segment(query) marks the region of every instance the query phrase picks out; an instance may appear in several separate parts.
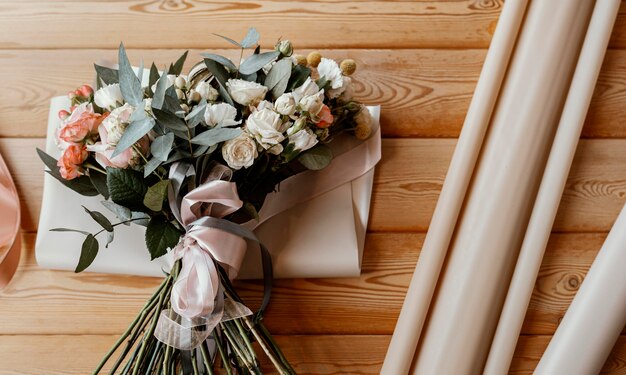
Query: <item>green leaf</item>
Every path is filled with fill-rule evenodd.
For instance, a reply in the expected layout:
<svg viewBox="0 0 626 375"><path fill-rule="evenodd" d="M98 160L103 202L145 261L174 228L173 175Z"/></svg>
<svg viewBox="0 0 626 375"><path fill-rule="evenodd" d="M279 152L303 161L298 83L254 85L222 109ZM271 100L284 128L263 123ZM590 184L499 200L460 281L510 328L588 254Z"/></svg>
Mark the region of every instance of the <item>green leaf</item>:
<svg viewBox="0 0 626 375"><path fill-rule="evenodd" d="M143 91L140 80L135 73L129 61L123 44L121 42L118 53L119 63L119 81L122 94L127 103L137 107L143 100Z"/></svg>
<svg viewBox="0 0 626 375"><path fill-rule="evenodd" d="M143 202L146 207L153 211L158 212L162 210L163 206L163 201L166 199L169 185L169 180L161 180L154 185L149 187L144 197Z"/></svg>
<svg viewBox="0 0 626 375"><path fill-rule="evenodd" d="M159 78L159 74L158 69L154 63L152 63L149 74L149 78L148 87L149 92L153 94L151 87L156 83Z"/></svg>
<svg viewBox="0 0 626 375"><path fill-rule="evenodd" d="M248 202L246 202L242 207L247 214L254 219L258 221L259 219L259 215L257 210L252 203Z"/></svg>
<svg viewBox="0 0 626 375"><path fill-rule="evenodd" d="M101 201L101 204L110 211L115 214L117 218L121 221L126 221L130 219L131 219L131 210L126 207L117 204L113 202L106 200L108 201ZM126 225L130 225L130 223L126 223Z"/></svg>
<svg viewBox="0 0 626 375"><path fill-rule="evenodd" d="M131 169L121 169L108 167L107 170L107 182L112 200L118 204L131 209L136 208L142 209L143 205L143 199L147 190L147 185L141 173Z"/></svg>
<svg viewBox="0 0 626 375"><path fill-rule="evenodd" d="M49 230L55 232L71 232L80 233L86 235L86 236L91 234L90 233L85 231L67 228L53 228Z"/></svg>
<svg viewBox="0 0 626 375"><path fill-rule="evenodd" d="M113 242L114 238L114 233L112 230L111 232L107 232L107 240L105 246L105 248L108 248L108 245Z"/></svg>
<svg viewBox="0 0 626 375"><path fill-rule="evenodd" d="M293 69L289 82L287 86L287 91L291 91L296 88L301 86L311 74L311 69L300 65L296 65Z"/></svg>
<svg viewBox="0 0 626 375"><path fill-rule="evenodd" d="M257 44L260 36L258 32L254 27L250 27L246 35L242 41L241 44L242 48L249 48Z"/></svg>
<svg viewBox="0 0 626 375"><path fill-rule="evenodd" d="M95 69L98 77L104 84L109 85L119 83L118 74L118 70L94 64Z"/></svg>
<svg viewBox="0 0 626 375"><path fill-rule="evenodd" d="M98 242L92 234L88 234L83 243L79 260L78 264L74 272L78 273L84 271L94 260L97 255L99 247Z"/></svg>
<svg viewBox="0 0 626 375"><path fill-rule="evenodd" d="M67 180L62 177L57 166L57 160L40 149L37 148L38 155L43 162L50 170L46 172L67 187L84 196L95 196L100 195L98 191L93 185L88 176L81 176L71 180Z"/></svg>
<svg viewBox="0 0 626 375"><path fill-rule="evenodd" d="M164 69L164 70L157 82L153 97L151 104L153 109L161 109L164 103L166 90L168 88L169 80L166 78L169 73L168 69Z"/></svg>
<svg viewBox="0 0 626 375"><path fill-rule="evenodd" d="M174 225L169 222L164 216L156 216L151 219L147 226L145 236L146 244L151 255L152 260L164 255L167 253L167 249L175 247L179 240L181 234Z"/></svg>
<svg viewBox="0 0 626 375"><path fill-rule="evenodd" d="M185 51L183 55L173 64L170 70L170 74L180 75L181 74L189 51Z"/></svg>
<svg viewBox="0 0 626 375"><path fill-rule="evenodd" d="M217 62L213 60L208 59L204 59L205 64L207 68L213 75L219 83L219 91L221 96L224 101L234 106L234 103L230 95L226 89L226 83L229 79L229 75L224 66Z"/></svg>
<svg viewBox="0 0 626 375"><path fill-rule="evenodd" d="M144 178L146 178L160 166L163 162L157 158L151 158L144 166Z"/></svg>
<svg viewBox="0 0 626 375"><path fill-rule="evenodd" d="M106 180L106 175L97 171L92 169L90 172L89 177L92 184L96 189L105 199L109 199L109 194L107 185Z"/></svg>
<svg viewBox="0 0 626 375"><path fill-rule="evenodd" d="M147 214L143 212L136 211L132 211L131 218L135 224L147 227L151 217Z"/></svg>
<svg viewBox="0 0 626 375"><path fill-rule="evenodd" d="M140 83L142 83L143 79L144 69L144 64L143 59L142 59L139 66L137 70L137 77ZM143 94L142 97L143 98ZM141 100L143 101L143 99Z"/></svg>
<svg viewBox="0 0 626 375"><path fill-rule="evenodd" d="M318 145L309 150L305 152L300 154L298 160L302 165L308 169L313 170L320 170L326 167L331 161L333 157L332 152L329 147L323 144L318 144Z"/></svg>
<svg viewBox="0 0 626 375"><path fill-rule="evenodd" d="M241 128L214 128L206 131L202 133L191 139L192 144L197 144L205 146L212 146L217 144L234 138L241 134Z"/></svg>
<svg viewBox="0 0 626 375"><path fill-rule="evenodd" d="M185 121L174 114L166 111L153 108L153 113L157 121L166 128L177 132L181 132L186 134L187 128Z"/></svg>
<svg viewBox="0 0 626 375"><path fill-rule="evenodd" d="M192 111L185 117L187 124L190 128L194 128L199 124L204 123L204 116L206 109L207 103L205 99L202 99L202 101L196 105Z"/></svg>
<svg viewBox="0 0 626 375"><path fill-rule="evenodd" d="M168 156L171 151L174 140L174 133L167 133L166 135L160 136L156 138L151 145L151 153L153 157L163 162L167 160Z"/></svg>
<svg viewBox="0 0 626 375"><path fill-rule="evenodd" d="M235 64L229 59L220 55L209 53L202 53L201 55L207 59L212 60L222 65L226 68L231 71L237 71L237 68Z"/></svg>
<svg viewBox="0 0 626 375"><path fill-rule="evenodd" d="M244 48L239 43L232 39L228 37L224 36L214 33L212 34L216 36L217 36L236 46L240 48Z"/></svg>
<svg viewBox="0 0 626 375"><path fill-rule="evenodd" d="M280 51L270 51L272 52L267 52L253 55L249 56L241 65L239 69L240 73L245 74L251 74L256 72L263 68L264 66L273 61L280 55Z"/></svg>
<svg viewBox="0 0 626 375"><path fill-rule="evenodd" d="M118 155L130 147L138 141L148 133L154 127L155 123L154 119L147 116L141 119L133 121L128 125L118 143L112 155L113 158Z"/></svg>
<svg viewBox="0 0 626 375"><path fill-rule="evenodd" d="M110 221L101 213L97 211L92 211L87 208L84 206L82 206L83 208L92 218L95 221L104 229L109 232L112 232L114 229Z"/></svg>
<svg viewBox="0 0 626 375"><path fill-rule="evenodd" d="M292 67L292 62L290 58L286 58L278 61L271 69L268 73L265 79L264 84L272 93L273 98L275 99L282 95L285 91L287 87L291 75Z"/></svg>

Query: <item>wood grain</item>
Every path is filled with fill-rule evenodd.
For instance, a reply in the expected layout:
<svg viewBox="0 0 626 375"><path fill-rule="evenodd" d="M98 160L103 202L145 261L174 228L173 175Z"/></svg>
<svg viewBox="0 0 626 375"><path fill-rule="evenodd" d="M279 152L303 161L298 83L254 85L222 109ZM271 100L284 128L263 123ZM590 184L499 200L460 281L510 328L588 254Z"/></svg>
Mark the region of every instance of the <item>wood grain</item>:
<svg viewBox="0 0 626 375"><path fill-rule="evenodd" d="M115 341L116 337L107 335L49 336L34 336L0 336L0 347L6 348L0 352L0 374L5 375L28 374L88 374L99 361L103 352ZM291 362L298 374L305 375L312 374L321 375L344 374L378 374L383 360L390 337L386 335L332 336L278 336L277 340L284 350L284 354ZM520 375L531 374L549 341L549 336L521 336L509 374ZM626 336L620 336L601 373L601 374L626 375ZM63 348L65 355L48 348ZM267 364L264 359L261 364L268 370Z"/></svg>
<svg viewBox="0 0 626 375"><path fill-rule="evenodd" d="M456 140L451 139L384 139L383 144L383 159L377 168L372 204L369 229L373 231L426 231L439 194ZM608 231L626 199L626 168L622 167L626 159L626 139L591 139L581 141L556 220L554 230L561 232L578 232ZM24 215L22 225L25 230L32 231L37 228L42 192L43 167L35 152L35 147L43 147L44 139L5 138L0 140L0 150L6 158L9 168L13 171L21 198Z"/></svg>
<svg viewBox="0 0 626 375"><path fill-rule="evenodd" d="M362 275L357 278L313 279L287 279L275 281L273 297L265 321L273 333L281 334L392 334L424 237L422 233L375 233L367 236ZM75 274L71 272L45 270L37 266L34 257L34 234L26 234L25 239L25 251L16 278L0 296L1 334L120 334L158 284L159 279L91 273ZM585 234L553 234L548 247L523 329L523 334L553 334L604 240L605 234ZM258 307L263 290L259 282L238 282L237 286L247 303Z"/></svg>
<svg viewBox="0 0 626 375"><path fill-rule="evenodd" d="M381 117L383 134L388 137L458 137L485 55L485 50L358 50L322 50L323 54L337 59L354 58L360 67L355 75L357 98L367 103L382 105ZM93 62L105 59L116 60L116 50L0 50L0 80L7 89L0 91L0 137L45 137L50 97L64 94L71 89L94 80ZM609 49L604 63L592 101L583 134L586 138L605 137L626 137L626 127L621 124L626 115L626 51ZM155 60L160 67L175 60L183 50L142 50L129 50L132 61L138 65L141 58L147 63ZM191 50L190 63L199 60L201 50ZM232 50L216 51L235 59L237 53Z"/></svg>

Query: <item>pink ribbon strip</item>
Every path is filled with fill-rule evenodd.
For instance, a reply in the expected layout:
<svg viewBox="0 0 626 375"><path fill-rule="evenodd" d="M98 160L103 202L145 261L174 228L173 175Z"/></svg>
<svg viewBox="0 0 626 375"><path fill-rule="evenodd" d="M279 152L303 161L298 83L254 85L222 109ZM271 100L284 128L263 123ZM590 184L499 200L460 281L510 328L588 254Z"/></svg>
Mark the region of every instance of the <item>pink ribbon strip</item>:
<svg viewBox="0 0 626 375"><path fill-rule="evenodd" d="M19 262L21 246L21 238L19 234L20 224L20 205L17 191L9 170L1 154L0 156L0 290L4 289L8 284L15 273Z"/></svg>

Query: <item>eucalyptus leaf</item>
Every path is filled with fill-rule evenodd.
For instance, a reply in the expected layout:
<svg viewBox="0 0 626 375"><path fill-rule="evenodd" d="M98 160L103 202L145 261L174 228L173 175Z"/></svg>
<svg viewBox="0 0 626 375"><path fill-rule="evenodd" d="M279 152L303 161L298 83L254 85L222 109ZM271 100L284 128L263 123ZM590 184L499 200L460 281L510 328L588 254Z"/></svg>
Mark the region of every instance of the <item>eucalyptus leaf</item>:
<svg viewBox="0 0 626 375"><path fill-rule="evenodd" d="M167 161L163 164L168 164L187 158L191 157L191 155L188 151L182 150L175 150L169 157Z"/></svg>
<svg viewBox="0 0 626 375"><path fill-rule="evenodd" d="M92 234L88 234L84 241L82 245L81 252L78 264L75 270L76 274L83 271L92 264L96 257L98 252L99 246L98 242Z"/></svg>
<svg viewBox="0 0 626 375"><path fill-rule="evenodd" d="M144 197L143 202L146 207L153 211L157 212L161 211L163 206L163 202L167 196L167 193L169 184L169 180L161 180L154 185L149 187Z"/></svg>
<svg viewBox="0 0 626 375"><path fill-rule="evenodd" d="M172 65L170 70L170 74L180 75L181 74L189 51L185 51L183 55Z"/></svg>
<svg viewBox="0 0 626 375"><path fill-rule="evenodd" d="M158 137L152 142L151 147L151 153L153 157L161 161L166 161L170 152L171 152L174 139L174 133L168 133Z"/></svg>
<svg viewBox="0 0 626 375"><path fill-rule="evenodd" d="M166 254L168 248L174 248L178 242L181 234L175 226L162 216L156 216L151 219L146 228L145 236L146 244L151 255L151 259L153 260Z"/></svg>
<svg viewBox="0 0 626 375"><path fill-rule="evenodd" d="M146 178L158 168L163 162L157 158L151 158L144 166L144 178Z"/></svg>
<svg viewBox="0 0 626 375"><path fill-rule="evenodd" d="M185 121L174 114L166 111L157 109L153 109L153 113L157 121L167 128L171 130L187 132L187 127Z"/></svg>
<svg viewBox="0 0 626 375"><path fill-rule="evenodd" d="M255 54L248 57L241 65L239 69L241 74L251 74L256 72L263 68L264 66L273 61L280 55L279 51L264 52L266 53Z"/></svg>
<svg viewBox="0 0 626 375"><path fill-rule="evenodd" d="M156 86L151 104L153 109L161 109L164 103L166 89L168 88L169 82L167 76L169 73L168 69L164 69L164 70L160 77L156 82Z"/></svg>
<svg viewBox="0 0 626 375"><path fill-rule="evenodd" d="M85 196L96 196L100 194L96 188L93 185L89 177L85 176L80 176L77 178L71 180L67 180L62 177L59 171L59 167L57 165L57 160L40 149L37 148L38 155L45 165L49 169L48 173L64 185L78 193Z"/></svg>
<svg viewBox="0 0 626 375"><path fill-rule="evenodd" d="M159 74L158 69L154 63L151 64L149 75L148 88L149 92L153 94L152 90L152 86L156 83L159 78Z"/></svg>
<svg viewBox="0 0 626 375"><path fill-rule="evenodd" d="M107 240L105 246L105 248L108 248L109 244L113 242L114 238L114 233L112 230L111 232L107 232Z"/></svg>
<svg viewBox="0 0 626 375"><path fill-rule="evenodd" d="M275 63L266 76L264 84L272 93L273 98L275 99L282 95L285 91L287 87L291 75L292 67L292 61L288 58L284 58Z"/></svg>
<svg viewBox="0 0 626 375"><path fill-rule="evenodd" d="M206 131L202 133L191 139L191 143L207 146L212 146L222 142L224 142L234 138L241 134L241 128L214 128Z"/></svg>
<svg viewBox="0 0 626 375"><path fill-rule="evenodd" d="M113 231L114 229L110 221L101 213L97 211L92 211L87 208L84 206L82 206L83 208L92 218L95 221L104 229L109 232Z"/></svg>
<svg viewBox="0 0 626 375"><path fill-rule="evenodd" d="M298 160L302 165L308 169L313 170L320 170L326 167L331 161L333 157L332 152L329 147L323 144L318 144L318 145L310 149L305 152L300 154Z"/></svg>
<svg viewBox="0 0 626 375"><path fill-rule="evenodd" d="M135 224L142 226L147 226L151 218L150 215L146 214L147 213L137 211L133 211L131 215L131 218Z"/></svg>
<svg viewBox="0 0 626 375"><path fill-rule="evenodd" d="M143 207L142 202L147 190L147 186L145 180L140 172L130 169L109 168L107 170L107 182L112 201L130 209L138 208L141 209Z"/></svg>
<svg viewBox="0 0 626 375"><path fill-rule="evenodd" d="M90 180L92 184L96 189L105 199L109 199L109 195L108 188L106 182L106 175L95 170L91 169L89 175Z"/></svg>
<svg viewBox="0 0 626 375"><path fill-rule="evenodd" d="M90 235L90 233L85 231L67 228L53 228L49 230L55 232L71 232L80 233L86 235Z"/></svg>
<svg viewBox="0 0 626 375"><path fill-rule="evenodd" d="M118 55L119 61L119 81L122 94L127 103L137 107L143 100L143 91L140 80L135 73L129 61L123 44L120 44Z"/></svg>
<svg viewBox="0 0 626 375"><path fill-rule="evenodd" d="M135 121L131 122L126 129L116 146L115 150L112 155L113 158L118 155L133 145L148 133L154 127L155 123L154 119L148 117Z"/></svg>
<svg viewBox="0 0 626 375"><path fill-rule="evenodd" d="M249 48L256 45L258 42L260 36L258 32L254 27L250 27L246 35L242 41L241 44L242 48Z"/></svg>
<svg viewBox="0 0 626 375"><path fill-rule="evenodd" d="M212 34L216 36L217 36L236 46L240 48L243 48L240 43L239 43L232 39L228 37L224 36L214 33Z"/></svg>
<svg viewBox="0 0 626 375"><path fill-rule="evenodd" d="M235 64L229 59L220 55L209 53L202 53L201 55L207 59L212 60L220 64L226 68L231 71L237 71L237 68Z"/></svg>
<svg viewBox="0 0 626 375"><path fill-rule="evenodd" d="M94 64L95 69L98 77L104 84L109 85L119 83L118 72L116 69L114 69Z"/></svg>
<svg viewBox="0 0 626 375"><path fill-rule="evenodd" d="M224 66L217 62L209 59L204 60L207 69L211 72L218 82L219 86L219 91L221 96L224 101L234 106L234 103L230 95L226 89L226 82L230 79L229 75Z"/></svg>
<svg viewBox="0 0 626 375"><path fill-rule="evenodd" d="M293 68L289 82L287 86L287 91L291 91L296 88L301 86L311 74L311 69L300 65L293 66Z"/></svg>
<svg viewBox="0 0 626 375"><path fill-rule="evenodd" d="M107 200L108 201L101 201L101 204L110 211L115 214L117 218L121 221L126 221L131 219L131 210L128 208ZM130 223L126 223L126 225L130 225Z"/></svg>
<svg viewBox="0 0 626 375"><path fill-rule="evenodd" d="M206 110L207 104L206 100L202 99L200 103L197 104L194 108L185 118L189 127L193 128L200 124L204 124L204 115Z"/></svg>
<svg viewBox="0 0 626 375"><path fill-rule="evenodd" d="M176 93L175 85L171 85L166 89L165 94L164 101L163 105L161 109L169 112L174 113L182 111L182 106L181 108L180 102Z"/></svg>
<svg viewBox="0 0 626 375"><path fill-rule="evenodd" d="M144 68L144 64L143 59L142 59L139 66L137 70L137 77L140 83L140 85L143 81ZM142 96L143 98L143 95Z"/></svg>

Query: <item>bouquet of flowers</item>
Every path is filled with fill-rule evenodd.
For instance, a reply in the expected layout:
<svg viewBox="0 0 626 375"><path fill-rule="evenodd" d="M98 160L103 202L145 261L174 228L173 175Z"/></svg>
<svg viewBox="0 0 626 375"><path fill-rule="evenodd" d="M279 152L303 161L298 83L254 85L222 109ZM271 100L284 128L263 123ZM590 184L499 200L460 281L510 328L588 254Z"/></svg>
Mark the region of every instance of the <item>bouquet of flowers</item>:
<svg viewBox="0 0 626 375"><path fill-rule="evenodd" d="M58 112L62 123L55 136L62 153L58 160L38 149L49 174L66 186L83 195L104 197L101 204L120 220L114 223L99 211L84 207L86 212L102 229L92 234L79 229L57 228L52 230L77 232L85 236L75 272L84 271L96 258L102 241L106 248L114 239L117 225L145 225L145 243L151 259L170 256L174 266L165 273L163 281L128 328L94 371L98 373L117 351L121 352L109 371L136 374L211 374L216 366L222 366L227 373L258 374L262 371L252 342L256 342L280 374L295 373L261 321L270 298L272 279L271 258L266 248L260 244L265 290L261 307L254 313L243 303L232 284L249 243L260 242L244 224L256 220L267 194L276 190L282 180L306 170L320 170L329 164L333 156L327 144L344 133L365 140L372 132L372 120L366 108L352 99L352 76L357 66L349 59L338 63L313 52L306 56L292 54L292 44L286 40L278 41L273 51L261 52L256 30L251 28L241 42L222 37L242 50L238 64L225 57L210 53L203 54L204 60L194 65L187 75L181 74L187 53L161 72L153 63L144 79L144 68L133 69L122 44L119 50L119 64L117 69L96 65L96 90L86 85L69 93L72 108Z"/></svg>

